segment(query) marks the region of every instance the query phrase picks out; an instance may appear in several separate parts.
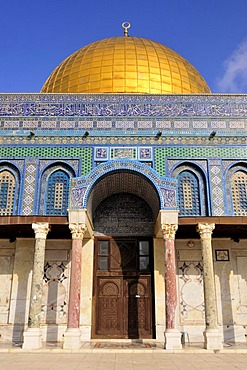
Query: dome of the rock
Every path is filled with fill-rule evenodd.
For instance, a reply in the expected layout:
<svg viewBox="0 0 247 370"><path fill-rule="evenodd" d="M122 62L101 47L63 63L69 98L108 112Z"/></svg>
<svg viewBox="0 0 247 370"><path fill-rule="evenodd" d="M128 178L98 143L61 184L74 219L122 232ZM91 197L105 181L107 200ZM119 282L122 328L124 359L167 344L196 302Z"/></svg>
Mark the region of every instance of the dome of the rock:
<svg viewBox="0 0 247 370"><path fill-rule="evenodd" d="M191 65L187 60L171 49L159 43L143 38L124 36L103 39L92 43L78 50L64 60L51 74L42 88L41 93L140 93L163 94L202 94L211 92L207 84L196 68Z"/></svg>

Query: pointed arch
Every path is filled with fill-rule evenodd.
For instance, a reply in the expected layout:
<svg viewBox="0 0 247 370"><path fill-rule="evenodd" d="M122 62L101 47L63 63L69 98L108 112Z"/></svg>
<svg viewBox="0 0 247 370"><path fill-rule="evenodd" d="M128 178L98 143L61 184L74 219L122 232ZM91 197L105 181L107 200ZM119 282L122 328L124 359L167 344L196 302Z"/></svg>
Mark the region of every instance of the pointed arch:
<svg viewBox="0 0 247 370"><path fill-rule="evenodd" d="M13 215L17 214L18 210L19 191L20 185L20 175L18 169L12 165L7 163L1 163L0 166L0 216Z"/></svg>
<svg viewBox="0 0 247 370"><path fill-rule="evenodd" d="M51 166L47 167L44 171L41 177L41 198L39 210L39 214L58 216L62 216L67 215L68 204L69 196L69 183L71 178L75 176L74 170L67 165L63 163L56 163Z"/></svg>
<svg viewBox="0 0 247 370"><path fill-rule="evenodd" d="M179 216L208 216L208 207L206 193L206 185L205 176L199 167L195 166L190 163L182 163L184 164L177 166L173 172L173 176L177 178L178 182L178 202Z"/></svg>
<svg viewBox="0 0 247 370"><path fill-rule="evenodd" d="M247 216L247 163L239 163L234 165L228 170L227 175L227 181L228 187L227 192L230 194L231 198L229 203L231 207L229 211L232 215L237 216Z"/></svg>

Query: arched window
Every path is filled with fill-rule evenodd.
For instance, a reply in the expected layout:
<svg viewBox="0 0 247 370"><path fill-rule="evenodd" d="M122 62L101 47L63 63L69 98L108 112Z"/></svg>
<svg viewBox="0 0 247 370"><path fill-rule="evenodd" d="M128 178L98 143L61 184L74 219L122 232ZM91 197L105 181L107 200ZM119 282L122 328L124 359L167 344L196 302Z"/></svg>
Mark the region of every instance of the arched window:
<svg viewBox="0 0 247 370"><path fill-rule="evenodd" d="M46 199L46 209L45 214L50 215L66 215L68 206L69 186L69 175L65 172L61 170L57 170L50 175L47 182Z"/></svg>
<svg viewBox="0 0 247 370"><path fill-rule="evenodd" d="M200 197L199 188L199 182L197 177L190 171L186 170L179 173L178 178L178 192L179 214L181 216L192 216L201 215Z"/></svg>
<svg viewBox="0 0 247 370"><path fill-rule="evenodd" d="M14 213L15 201L16 184L16 180L14 176L11 172L7 170L4 170L0 172L0 216L8 215L12 215Z"/></svg>
<svg viewBox="0 0 247 370"><path fill-rule="evenodd" d="M243 171L240 170L235 172L232 176L231 181L232 201L233 205L233 209L234 215L239 216L247 216L247 173Z"/></svg>

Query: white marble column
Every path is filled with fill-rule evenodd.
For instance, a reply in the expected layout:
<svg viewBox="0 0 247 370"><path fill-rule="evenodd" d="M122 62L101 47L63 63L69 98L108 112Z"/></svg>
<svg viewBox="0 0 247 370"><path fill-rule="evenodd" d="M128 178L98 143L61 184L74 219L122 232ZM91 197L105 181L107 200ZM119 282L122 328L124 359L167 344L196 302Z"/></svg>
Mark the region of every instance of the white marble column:
<svg viewBox="0 0 247 370"><path fill-rule="evenodd" d="M39 222L41 223L33 223L32 227L35 233L35 247L34 254L33 269L31 289L30 306L29 312L28 329L24 332L24 336L23 349L36 349L41 348L42 344L42 333L40 327L40 317L42 300L43 284L44 266L45 254L46 238L49 231L49 223Z"/></svg>
<svg viewBox="0 0 247 370"><path fill-rule="evenodd" d="M80 305L81 283L81 261L82 245L83 239L86 229L86 225L83 223L70 223L69 225L72 235L72 255L71 262L70 285L69 295L68 316L68 322L66 331L64 335L64 344L63 348L68 349L76 349L80 348L80 339L81 335L80 328Z"/></svg>
<svg viewBox="0 0 247 370"><path fill-rule="evenodd" d="M182 349L181 340L181 335L180 331L176 327L176 313L178 301L177 294L176 271L175 239L175 235L177 228L177 224L162 224L162 228L163 236L165 243L165 295L166 317L165 344L166 349Z"/></svg>
<svg viewBox="0 0 247 370"><path fill-rule="evenodd" d="M222 334L219 330L218 323L217 307L216 302L216 297L215 280L213 264L213 257L212 253L211 236L214 229L216 225L205 223L206 224L199 223L197 226L197 230L200 235L201 240L203 263L204 291L205 309L206 329L204 333L204 345L206 349L219 349L223 348L223 341Z"/></svg>

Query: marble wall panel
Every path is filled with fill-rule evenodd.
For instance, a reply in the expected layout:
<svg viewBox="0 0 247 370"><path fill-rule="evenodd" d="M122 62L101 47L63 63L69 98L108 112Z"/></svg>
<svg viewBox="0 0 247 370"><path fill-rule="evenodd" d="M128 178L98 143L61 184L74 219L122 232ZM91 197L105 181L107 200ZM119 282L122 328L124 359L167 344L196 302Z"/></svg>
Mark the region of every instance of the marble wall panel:
<svg viewBox="0 0 247 370"><path fill-rule="evenodd" d="M204 304L203 277L203 270L201 261L178 261L179 281L179 292L180 314L180 325L189 325L187 324L196 325L203 325L205 321Z"/></svg>
<svg viewBox="0 0 247 370"><path fill-rule="evenodd" d="M9 308L10 304L11 286L12 282L13 264L14 259L13 254L13 250L6 249L4 250L0 250L0 324L5 324L8 322Z"/></svg>
<svg viewBox="0 0 247 370"><path fill-rule="evenodd" d="M68 304L69 284L70 262L70 250L66 249L47 249L46 251L43 281L43 288L41 312L41 325L52 324L56 325L61 324L67 325L67 310ZM50 242L49 248L53 247ZM60 244L58 240L56 244ZM53 243L52 243L55 248L54 241ZM56 341L56 338L52 339Z"/></svg>
<svg viewBox="0 0 247 370"><path fill-rule="evenodd" d="M94 252L94 239L83 239L82 255L82 259L81 282L81 299L80 318L81 340L91 340L92 313L92 305L93 283L93 274Z"/></svg>
<svg viewBox="0 0 247 370"><path fill-rule="evenodd" d="M12 336L12 340L17 341L21 339L22 332L24 324L27 324L28 320L29 307L30 301L30 294L32 271L33 265L34 247L35 239L16 239L16 247L13 271L13 276L11 296L9 319L9 324L13 324Z"/></svg>
<svg viewBox="0 0 247 370"><path fill-rule="evenodd" d="M240 324L247 325L247 257L237 257L238 280L239 288L239 304L237 308L237 312L238 322Z"/></svg>
<svg viewBox="0 0 247 370"><path fill-rule="evenodd" d="M247 322L247 268L247 243L243 241L236 243L230 240L213 240L214 256L215 256L215 250L227 250L229 253L229 261L217 261L216 257L214 263L216 287L216 295L218 312L219 324L223 331L224 340L230 342L241 342L246 341L247 329L246 330Z"/></svg>

